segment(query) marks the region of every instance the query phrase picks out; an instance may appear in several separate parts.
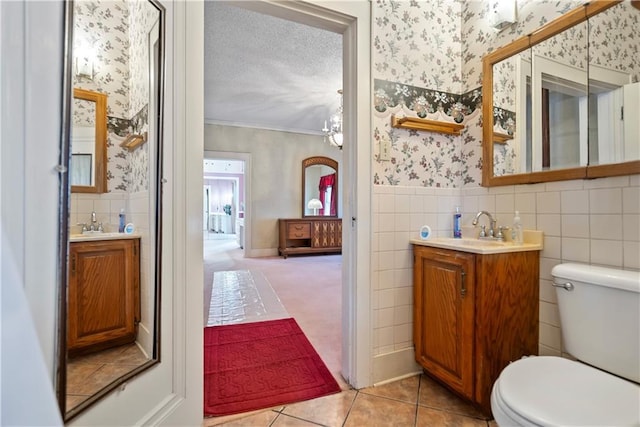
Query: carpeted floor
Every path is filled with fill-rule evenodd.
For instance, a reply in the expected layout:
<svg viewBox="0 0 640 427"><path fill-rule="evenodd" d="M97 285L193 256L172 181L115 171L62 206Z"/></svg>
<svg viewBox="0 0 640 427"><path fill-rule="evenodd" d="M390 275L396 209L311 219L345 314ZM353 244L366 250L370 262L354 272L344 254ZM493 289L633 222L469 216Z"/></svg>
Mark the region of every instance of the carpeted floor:
<svg viewBox="0 0 640 427"><path fill-rule="evenodd" d="M341 361L342 295L342 281L341 277L342 259L340 255L289 256L286 260L281 257L245 258L235 239L225 240L204 239L204 288L203 326L208 322L214 271L246 270L262 273L277 295L289 316L295 319L326 365L340 382Z"/></svg>
<svg viewBox="0 0 640 427"><path fill-rule="evenodd" d="M204 384L204 413L208 416L220 416L256 410L320 397L339 392L340 387L315 351L293 318L256 322L216 326L204 328L204 367L205 371Z"/></svg>

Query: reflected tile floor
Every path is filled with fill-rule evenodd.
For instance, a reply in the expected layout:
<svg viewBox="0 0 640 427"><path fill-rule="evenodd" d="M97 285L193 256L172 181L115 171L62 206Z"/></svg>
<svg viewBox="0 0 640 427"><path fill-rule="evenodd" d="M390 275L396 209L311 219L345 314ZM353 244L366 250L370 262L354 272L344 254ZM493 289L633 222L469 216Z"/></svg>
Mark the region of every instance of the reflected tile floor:
<svg viewBox="0 0 640 427"><path fill-rule="evenodd" d="M70 410L77 406L116 379L145 363L149 360L139 347L134 343L132 343L77 357L70 359L67 364L66 411Z"/></svg>
<svg viewBox="0 0 640 427"><path fill-rule="evenodd" d="M340 393L311 400L255 412L224 417L205 418L202 425L206 427L213 426L236 427L328 426L333 427L387 426L400 427L453 426L476 427L497 427L495 421L486 419L477 409L465 402L425 375L418 375L383 385L356 390L352 389L344 390Z"/></svg>

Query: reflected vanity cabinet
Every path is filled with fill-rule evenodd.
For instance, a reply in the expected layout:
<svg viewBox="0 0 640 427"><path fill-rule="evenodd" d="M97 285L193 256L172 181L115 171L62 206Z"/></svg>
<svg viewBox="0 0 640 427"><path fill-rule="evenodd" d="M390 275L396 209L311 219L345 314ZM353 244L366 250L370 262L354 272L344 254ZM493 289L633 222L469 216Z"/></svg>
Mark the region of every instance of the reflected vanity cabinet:
<svg viewBox="0 0 640 427"><path fill-rule="evenodd" d="M490 397L493 384L504 367L511 361L538 353L539 251L529 251L493 254L478 254L418 245L414 245L414 335L415 359L423 367L425 372L482 410L486 415L490 415Z"/></svg>
<svg viewBox="0 0 640 427"><path fill-rule="evenodd" d="M301 219L279 219L279 254L286 259L289 254L335 253L340 253L342 249L342 219L333 217L329 218L319 217L306 217Z"/></svg>
<svg viewBox="0 0 640 427"><path fill-rule="evenodd" d="M137 326L140 320L140 238L80 241L70 243L70 252L68 290L68 321L67 346L70 356L88 353L135 341L137 333Z"/></svg>

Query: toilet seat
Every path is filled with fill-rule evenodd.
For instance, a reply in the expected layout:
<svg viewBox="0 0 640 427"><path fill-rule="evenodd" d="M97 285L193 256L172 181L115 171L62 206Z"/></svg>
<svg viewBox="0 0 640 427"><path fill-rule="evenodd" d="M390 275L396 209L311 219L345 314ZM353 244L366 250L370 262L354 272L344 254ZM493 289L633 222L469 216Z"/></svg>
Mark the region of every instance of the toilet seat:
<svg viewBox="0 0 640 427"><path fill-rule="evenodd" d="M500 423L503 416L509 417L501 422L506 425L566 426L587 425L640 425L640 385L622 379L581 363L558 357L541 356L524 358L508 365L503 371L494 386L492 398L496 420Z"/></svg>

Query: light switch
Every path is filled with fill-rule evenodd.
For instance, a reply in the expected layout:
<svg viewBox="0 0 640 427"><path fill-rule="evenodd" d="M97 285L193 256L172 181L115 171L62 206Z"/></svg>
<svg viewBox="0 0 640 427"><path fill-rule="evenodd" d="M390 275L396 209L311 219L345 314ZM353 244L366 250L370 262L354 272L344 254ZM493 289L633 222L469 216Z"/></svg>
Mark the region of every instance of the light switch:
<svg viewBox="0 0 640 427"><path fill-rule="evenodd" d="M379 159L382 161L389 161L390 159L390 154L391 144L388 138L384 137L380 139L379 146Z"/></svg>

